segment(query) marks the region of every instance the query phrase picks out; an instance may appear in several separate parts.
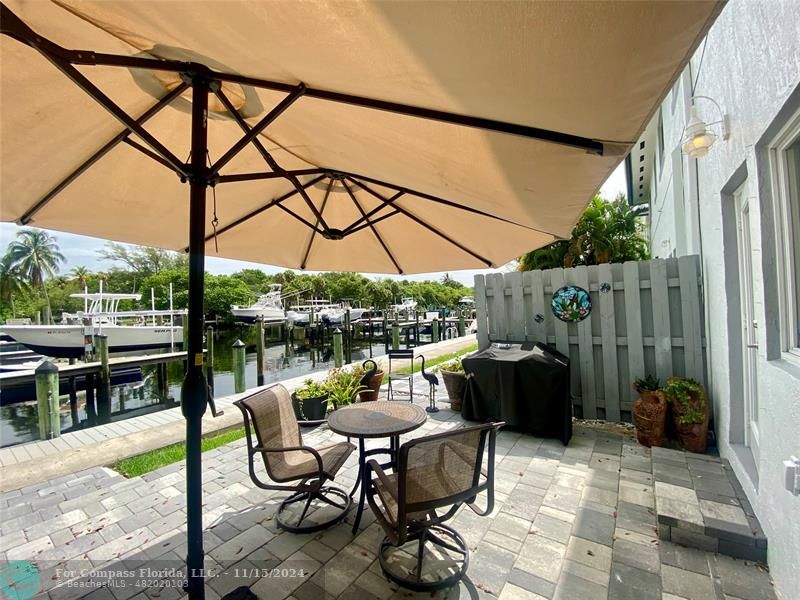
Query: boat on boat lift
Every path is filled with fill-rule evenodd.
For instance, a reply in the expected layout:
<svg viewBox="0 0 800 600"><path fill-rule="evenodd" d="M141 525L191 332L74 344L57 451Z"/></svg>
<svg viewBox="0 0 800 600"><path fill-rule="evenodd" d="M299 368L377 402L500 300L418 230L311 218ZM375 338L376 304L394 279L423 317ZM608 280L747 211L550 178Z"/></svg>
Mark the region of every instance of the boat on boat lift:
<svg viewBox="0 0 800 600"><path fill-rule="evenodd" d="M236 321L250 322L254 322L258 320L265 322L282 322L287 318L283 306L282 284L271 284L268 292L260 296L253 305L245 306L233 305L230 310Z"/></svg>
<svg viewBox="0 0 800 600"><path fill-rule="evenodd" d="M70 297L84 300L84 310L76 313L63 313L60 324L30 325L0 325L0 331L31 350L40 354L51 357L78 358L84 356L91 343L93 335L106 335L108 340L109 353L133 352L170 349L183 340L183 328L173 323L175 315L185 314L186 310L143 310L121 311L118 306L124 301L139 301L142 294L101 293L86 293L71 294Z"/></svg>

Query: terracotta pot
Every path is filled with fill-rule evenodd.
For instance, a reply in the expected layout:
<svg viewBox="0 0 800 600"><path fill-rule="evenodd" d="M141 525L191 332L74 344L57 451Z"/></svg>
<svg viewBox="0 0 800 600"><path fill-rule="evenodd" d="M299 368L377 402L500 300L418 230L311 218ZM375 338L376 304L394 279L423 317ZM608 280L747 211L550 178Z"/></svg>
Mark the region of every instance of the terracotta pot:
<svg viewBox="0 0 800 600"><path fill-rule="evenodd" d="M700 453L704 453L706 449L709 419L710 415L709 406L706 397L705 389L701 387L701 393L689 393L691 403L696 405L703 404L705 409L703 421L698 423L681 423L680 419L686 412L682 405L678 402L671 402L673 421L678 434L679 440L683 448L692 452Z"/></svg>
<svg viewBox="0 0 800 600"><path fill-rule="evenodd" d="M638 442L647 447L663 445L666 416L668 404L664 393L660 391L646 390L641 390L639 399L634 402L632 412Z"/></svg>
<svg viewBox="0 0 800 600"><path fill-rule="evenodd" d="M369 389L359 393L359 402L377 401L378 396L384 374L382 371L378 371L369 380L365 386Z"/></svg>
<svg viewBox="0 0 800 600"><path fill-rule="evenodd" d="M441 374L447 391L450 402L451 409L460 411L462 406L464 394L466 389L466 375L462 372L456 372L441 370Z"/></svg>

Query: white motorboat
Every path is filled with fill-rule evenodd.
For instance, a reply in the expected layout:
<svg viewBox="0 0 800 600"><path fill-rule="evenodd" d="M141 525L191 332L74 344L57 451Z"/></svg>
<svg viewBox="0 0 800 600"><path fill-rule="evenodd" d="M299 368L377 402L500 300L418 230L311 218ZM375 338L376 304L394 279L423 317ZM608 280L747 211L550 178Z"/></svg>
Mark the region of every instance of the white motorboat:
<svg viewBox="0 0 800 600"><path fill-rule="evenodd" d="M254 304L247 306L232 305L231 311L237 321L254 322L257 320L261 320L265 322L274 322L283 321L287 318L283 306L281 288L281 284L271 284L268 292L260 296Z"/></svg>
<svg viewBox="0 0 800 600"><path fill-rule="evenodd" d="M182 342L183 334L182 327L171 324L174 314L181 314L186 311L139 311L119 311L119 303L125 300L141 300L141 294L114 294L102 293L71 294L72 298L84 299L85 310L77 313L64 313L61 324L49 325L1 325L0 331L37 353L52 357L80 357L84 355L93 335L106 335L110 353L114 353L173 348Z"/></svg>
<svg viewBox="0 0 800 600"><path fill-rule="evenodd" d="M400 304L390 305L390 311L404 316L407 318L413 318L418 304L416 300L412 297L403 297Z"/></svg>
<svg viewBox="0 0 800 600"><path fill-rule="evenodd" d="M333 304L330 300L318 299L310 299L307 304L292 305L286 312L286 317L290 324L297 326L307 326L313 313L315 322L322 320L323 316L329 314L333 311L341 309L341 304Z"/></svg>

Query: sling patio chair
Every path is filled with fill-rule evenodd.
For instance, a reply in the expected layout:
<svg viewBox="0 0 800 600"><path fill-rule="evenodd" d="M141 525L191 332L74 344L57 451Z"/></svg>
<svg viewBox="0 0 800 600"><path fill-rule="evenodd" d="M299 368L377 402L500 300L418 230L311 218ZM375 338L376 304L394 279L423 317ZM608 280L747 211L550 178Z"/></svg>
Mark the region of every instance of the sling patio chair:
<svg viewBox="0 0 800 600"><path fill-rule="evenodd" d="M496 433L505 423L499 422L466 427L409 441L400 446L396 473L387 474L374 459L367 462L368 503L387 535L380 544L379 561L385 575L397 584L415 591L427 592L447 588L457 583L466 573L469 561L469 550L466 542L456 530L445 524L465 504L481 517L492 512L494 505L494 469ZM486 507L482 510L476 505L477 496L485 491L487 495ZM486 452L486 468L481 467Z"/></svg>
<svg viewBox="0 0 800 600"><path fill-rule="evenodd" d="M387 392L387 400L394 400L395 396L408 396L409 400L413 402L413 372L414 354L413 350L391 350L387 351L388 367L387 377L388 381ZM398 381L407 381L409 387L408 391L402 390L395 390L392 383ZM398 360L406 363L409 373L400 373L396 371Z"/></svg>
<svg viewBox="0 0 800 600"><path fill-rule="evenodd" d="M286 491L292 494L281 503L276 514L276 521L280 527L290 532L303 533L314 532L333 525L344 519L351 505L351 498L346 491L325 483L332 480L356 447L350 442L341 442L318 449L304 445L289 393L282 385L278 384L259 391L234 403L243 413L247 443L249 471L252 481L261 489ZM276 483L266 483L257 476L255 467L256 455L261 455L269 478ZM302 525L307 516L311 521L308 525ZM299 515L297 509L303 503Z"/></svg>

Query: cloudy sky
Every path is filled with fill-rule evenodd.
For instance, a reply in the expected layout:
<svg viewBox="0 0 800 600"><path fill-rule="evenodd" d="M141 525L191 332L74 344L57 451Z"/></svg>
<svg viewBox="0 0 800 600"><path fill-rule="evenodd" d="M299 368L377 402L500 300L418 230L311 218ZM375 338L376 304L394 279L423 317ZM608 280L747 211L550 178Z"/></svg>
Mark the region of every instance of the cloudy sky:
<svg viewBox="0 0 800 600"><path fill-rule="evenodd" d="M65 273L76 266L85 266L94 271L108 269L111 265L106 261L100 261L96 251L103 246L106 240L52 231L67 261L60 271ZM245 268L258 268L269 274L284 270L283 268L254 263L210 257L206 258L206 271L216 274L229 274ZM601 194L606 198L612 199L619 193L626 193L624 161L610 176L601 189ZM4 249L15 236L18 229L16 225L8 223L0 223L0 246ZM487 268L486 270L466 270L450 272L450 276L471 287L475 274L493 272ZM439 279L444 273L431 273L405 276L389 275L368 275L372 277L386 277L413 280Z"/></svg>

